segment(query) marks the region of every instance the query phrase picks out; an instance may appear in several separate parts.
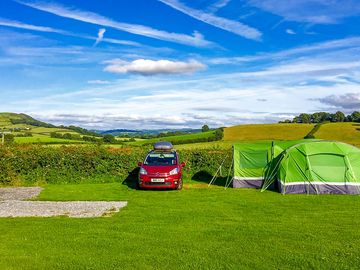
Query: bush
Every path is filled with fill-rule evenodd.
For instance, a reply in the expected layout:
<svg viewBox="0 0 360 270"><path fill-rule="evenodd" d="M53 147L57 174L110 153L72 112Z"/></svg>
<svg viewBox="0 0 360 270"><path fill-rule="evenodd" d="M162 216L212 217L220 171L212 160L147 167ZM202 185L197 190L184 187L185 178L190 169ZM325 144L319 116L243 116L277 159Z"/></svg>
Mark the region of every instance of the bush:
<svg viewBox="0 0 360 270"><path fill-rule="evenodd" d="M32 185L38 183L73 183L88 182L94 179L101 179L105 182L111 182L115 181L122 182L136 171L137 166L137 162L143 160L147 152L148 148L125 148L115 149L96 145L49 147L38 145L16 145L12 146L4 146L0 147L0 185L10 185L21 182L23 184ZM190 178L197 173L205 171L210 174L214 174L223 160L232 151L228 150L206 149L200 150L186 150L180 151L181 160L187 163L184 172L184 178ZM230 166L231 158L228 158L226 166Z"/></svg>

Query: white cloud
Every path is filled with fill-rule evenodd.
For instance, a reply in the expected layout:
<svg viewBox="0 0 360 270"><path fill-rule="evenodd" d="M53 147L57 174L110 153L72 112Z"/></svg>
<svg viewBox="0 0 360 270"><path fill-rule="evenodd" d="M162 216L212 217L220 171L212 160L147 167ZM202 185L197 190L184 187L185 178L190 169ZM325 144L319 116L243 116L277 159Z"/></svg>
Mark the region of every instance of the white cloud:
<svg viewBox="0 0 360 270"><path fill-rule="evenodd" d="M101 85L110 84L110 81L104 80L90 80L86 82L89 84L96 84Z"/></svg>
<svg viewBox="0 0 360 270"><path fill-rule="evenodd" d="M213 45L213 43L206 40L204 38L201 34L195 32L191 35L167 32L142 25L132 24L119 22L92 12L84 11L54 3L38 2L30 2L19 0L15 0L16 2L30 7L62 17L68 18L92 24L109 27L134 34L148 37L165 41L167 41L198 47L205 47Z"/></svg>
<svg viewBox="0 0 360 270"><path fill-rule="evenodd" d="M286 29L286 33L292 35L296 35L296 32L294 30L290 29Z"/></svg>
<svg viewBox="0 0 360 270"><path fill-rule="evenodd" d="M230 2L232 0L217 0L217 1L208 7L208 10L213 13L218 11L220 9L227 6Z"/></svg>
<svg viewBox="0 0 360 270"><path fill-rule="evenodd" d="M0 25L3 26L22 29L41 32L46 32L55 33L67 36L75 37L83 39L91 40L95 40L95 42L94 46L101 41L114 44L133 46L138 46L142 45L138 43L133 41L113 39L109 38L103 38L104 33L106 29L100 29L98 33L98 37L96 38L86 35L82 34L74 33L67 31L50 27L44 26L40 26L28 24L21 22L10 20L0 18Z"/></svg>
<svg viewBox="0 0 360 270"><path fill-rule="evenodd" d="M321 103L332 106L338 109L353 110L360 110L360 92L356 92L358 93L348 93L341 95L332 95L328 96L318 99Z"/></svg>
<svg viewBox="0 0 360 270"><path fill-rule="evenodd" d="M258 30L254 28L237 21L232 20L225 18L216 16L210 13L208 13L188 7L183 4L177 0L158 0L161 2L189 16L195 19L224 30L246 38L248 39L257 40L257 41L261 40L262 33Z"/></svg>
<svg viewBox="0 0 360 270"><path fill-rule="evenodd" d="M268 12L278 15L289 21L303 22L319 24L329 24L338 23L340 19L360 14L360 6L358 0L302 0L300 1L296 0L292 1L284 0L249 0L249 4Z"/></svg>
<svg viewBox="0 0 360 270"><path fill-rule="evenodd" d="M129 62L117 59L112 60L104 62L109 65L103 69L108 72L117 73L129 73L145 75L170 74L192 73L206 68L205 65L195 60L190 60L186 62L180 61L160 60L156 60L140 59Z"/></svg>
<svg viewBox="0 0 360 270"><path fill-rule="evenodd" d="M3 26L11 27L16 28L29 30L43 32L49 32L63 34L68 34L67 32L62 30L51 28L52 27L40 26L32 25L16 21L0 18L0 25Z"/></svg>
<svg viewBox="0 0 360 270"><path fill-rule="evenodd" d="M360 36L355 36L355 37L333 40L303 46L271 53L263 52L265 53L259 53L256 55L233 57L213 58L208 60L208 63L213 64L220 64L218 65L227 64L235 64L251 62L260 61L285 59L291 57L310 54L315 55L322 52L329 52L343 49L356 48L360 46Z"/></svg>
<svg viewBox="0 0 360 270"><path fill-rule="evenodd" d="M41 120L51 116L63 116L50 120L57 124L71 123L90 128L123 128L200 127L202 123L209 123L212 127L245 123L257 123L276 122L302 112L311 112L324 109L319 99L331 95L341 96L345 93L360 93L359 83L352 82L352 78L358 78L360 69L352 68L348 70L335 71L343 77L349 77L349 80L342 80L329 84L299 84L303 80L309 80L327 78L335 78L328 75L323 77L314 72L302 73L302 66L294 66L291 74L281 73L281 70L287 70L284 66L276 68L276 64L271 71L263 74L251 74L244 72L203 76L199 75L190 79L185 79L178 77L144 77L140 76L120 79L109 84L99 87L95 86L80 90L59 94L32 98L14 103L4 102L4 110L16 107L21 108L25 112L39 115ZM297 59L300 64L302 59Z"/></svg>
<svg viewBox="0 0 360 270"><path fill-rule="evenodd" d="M106 31L106 29L102 28L100 30L99 28L98 35L98 36L93 46L95 46L100 43L103 39L104 38L104 34Z"/></svg>

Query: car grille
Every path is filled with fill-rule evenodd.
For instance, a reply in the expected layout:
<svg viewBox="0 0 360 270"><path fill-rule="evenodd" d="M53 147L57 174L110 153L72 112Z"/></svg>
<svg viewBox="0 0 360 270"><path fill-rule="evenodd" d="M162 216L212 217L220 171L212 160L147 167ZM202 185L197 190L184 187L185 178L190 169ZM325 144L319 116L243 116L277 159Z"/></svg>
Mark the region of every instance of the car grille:
<svg viewBox="0 0 360 270"><path fill-rule="evenodd" d="M173 183L169 182L144 182L145 185L152 186L169 186Z"/></svg>
<svg viewBox="0 0 360 270"><path fill-rule="evenodd" d="M170 175L167 173L154 173L156 174L150 174L147 176L152 177L154 178L155 177L166 177Z"/></svg>

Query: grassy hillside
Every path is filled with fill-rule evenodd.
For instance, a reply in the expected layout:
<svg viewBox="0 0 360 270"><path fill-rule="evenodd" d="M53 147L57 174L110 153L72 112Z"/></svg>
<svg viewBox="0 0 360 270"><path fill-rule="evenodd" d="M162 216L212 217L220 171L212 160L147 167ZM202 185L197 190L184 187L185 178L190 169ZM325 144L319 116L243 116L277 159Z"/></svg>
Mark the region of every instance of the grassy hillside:
<svg viewBox="0 0 360 270"><path fill-rule="evenodd" d="M63 134L68 133L73 135L77 135L81 136L80 133L70 129L62 127L57 127L51 124L46 123L35 119L25 114L7 113L0 113L0 131L11 131L15 138L15 143L65 143L63 144L72 143L83 143L83 140L70 140L58 138L51 138L50 135L52 133L56 133ZM31 136L23 137L17 137L20 135L26 134L31 134Z"/></svg>
<svg viewBox="0 0 360 270"><path fill-rule="evenodd" d="M309 131L313 128L314 124L263 124L245 125L241 125L230 127L224 129L224 141L241 141L264 140L295 140L304 138Z"/></svg>
<svg viewBox="0 0 360 270"><path fill-rule="evenodd" d="M214 131L210 131L206 132L201 132L197 133L180 135L172 136L157 138L147 139L143 140L139 140L135 142L129 143L129 145L136 145L138 146L143 145L147 145L152 144L159 141L170 141L174 143L175 144L180 144L185 141L193 140L204 139L204 140L214 135Z"/></svg>
<svg viewBox="0 0 360 270"><path fill-rule="evenodd" d="M327 195L317 196L295 195L282 195L276 192L267 192L261 193L257 190L243 189L203 188L205 184L195 183L187 186L181 191L137 191L120 184L64 185L48 185L40 195L40 200L51 201L92 200L99 201L126 200L129 204L118 213L111 217L95 218L90 219L57 217L49 218L0 218L1 235L0 248L1 257L0 269L356 269L360 264L360 216L358 211L360 207L360 196L341 196Z"/></svg>
<svg viewBox="0 0 360 270"><path fill-rule="evenodd" d="M314 134L315 138L323 139L328 140L333 140L340 141L355 145L360 146L360 124L358 123L328 123L321 125L321 126L318 131Z"/></svg>

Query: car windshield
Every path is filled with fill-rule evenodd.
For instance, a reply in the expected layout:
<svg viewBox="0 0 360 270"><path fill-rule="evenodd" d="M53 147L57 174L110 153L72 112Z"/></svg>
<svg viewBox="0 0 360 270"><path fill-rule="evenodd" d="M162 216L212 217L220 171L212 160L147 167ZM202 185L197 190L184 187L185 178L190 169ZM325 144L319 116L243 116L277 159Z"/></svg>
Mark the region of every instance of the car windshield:
<svg viewBox="0 0 360 270"><path fill-rule="evenodd" d="M172 165L176 165L176 154L174 153L149 153L146 158L144 164L147 165L163 166Z"/></svg>

